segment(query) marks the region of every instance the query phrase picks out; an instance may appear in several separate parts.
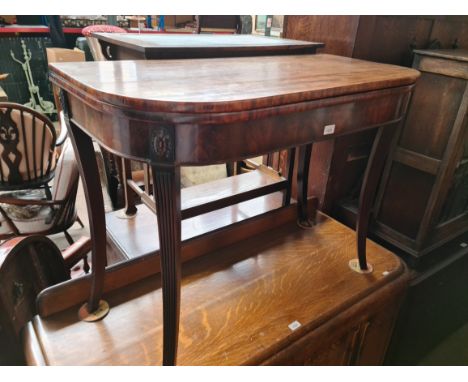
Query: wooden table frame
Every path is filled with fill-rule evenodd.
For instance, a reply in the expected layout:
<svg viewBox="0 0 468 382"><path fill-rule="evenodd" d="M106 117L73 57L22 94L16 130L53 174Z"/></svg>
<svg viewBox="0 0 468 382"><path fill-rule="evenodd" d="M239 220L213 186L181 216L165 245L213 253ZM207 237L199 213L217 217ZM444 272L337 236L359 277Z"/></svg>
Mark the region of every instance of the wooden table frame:
<svg viewBox="0 0 468 382"><path fill-rule="evenodd" d="M206 113L206 106L180 103L175 107L159 102L156 109L149 101L133 99L128 106L125 99L119 96L112 101L100 98L100 94L71 83L69 79L52 65L51 81L61 89L61 100L78 161L85 191L93 241L93 273L91 293L88 302L88 311L97 309L102 292L106 260L106 237L103 201L91 137L95 139L109 151L122 157L147 162L152 168L155 203L158 214L163 303L163 365L172 365L176 362L180 304L181 257L181 221L184 217L181 208L180 165L201 165L239 160L285 149L299 147L298 180L298 215L301 225L310 225L307 210L308 169L313 142L372 128L379 128L372 150L361 192L357 228L357 253L361 270L368 270L365 249L365 242L371 207L378 179L396 129L404 116L413 85L418 75L417 71L401 68L401 75L376 85L370 81L361 86L354 86L351 95L334 90L332 94L319 91L320 96L307 100L298 95L292 95L286 104L283 96L267 100L241 101L225 106L217 104ZM327 121L335 121L332 134L327 131ZM229 141L230 145L221 147L215 143ZM220 208L216 202L207 209ZM138 129L139 134L131 135L132 129ZM377 69L386 65L373 64ZM210 142L208 151L205 142ZM315 60L328 59L321 57Z"/></svg>

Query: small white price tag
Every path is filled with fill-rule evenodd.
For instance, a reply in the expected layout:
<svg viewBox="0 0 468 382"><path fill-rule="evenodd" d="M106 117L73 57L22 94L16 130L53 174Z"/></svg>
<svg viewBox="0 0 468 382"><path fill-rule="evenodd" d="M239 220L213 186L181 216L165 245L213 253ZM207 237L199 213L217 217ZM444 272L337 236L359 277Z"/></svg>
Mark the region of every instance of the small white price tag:
<svg viewBox="0 0 468 382"><path fill-rule="evenodd" d="M292 331L296 330L297 329L301 326L301 323L296 320L297 321L294 321L288 325L289 329Z"/></svg>
<svg viewBox="0 0 468 382"><path fill-rule="evenodd" d="M329 135L334 133L335 131L335 124L331 124L333 125L326 125L324 128L324 133L322 134L326 135Z"/></svg>

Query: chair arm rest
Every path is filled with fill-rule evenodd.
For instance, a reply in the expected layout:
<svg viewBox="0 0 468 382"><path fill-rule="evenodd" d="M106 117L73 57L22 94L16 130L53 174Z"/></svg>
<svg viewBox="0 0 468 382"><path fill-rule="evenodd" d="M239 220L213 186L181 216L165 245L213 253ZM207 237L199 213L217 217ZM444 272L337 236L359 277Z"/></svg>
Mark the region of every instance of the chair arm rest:
<svg viewBox="0 0 468 382"><path fill-rule="evenodd" d="M62 111L59 112L59 117L61 129L59 137L57 137L56 144L54 145L58 146L62 145L65 141L68 136L68 133L67 126L65 121L64 112Z"/></svg>
<svg viewBox="0 0 468 382"><path fill-rule="evenodd" d="M73 244L61 252L64 259L66 266L70 269L86 256L90 252L92 248L92 240L88 237L82 237Z"/></svg>

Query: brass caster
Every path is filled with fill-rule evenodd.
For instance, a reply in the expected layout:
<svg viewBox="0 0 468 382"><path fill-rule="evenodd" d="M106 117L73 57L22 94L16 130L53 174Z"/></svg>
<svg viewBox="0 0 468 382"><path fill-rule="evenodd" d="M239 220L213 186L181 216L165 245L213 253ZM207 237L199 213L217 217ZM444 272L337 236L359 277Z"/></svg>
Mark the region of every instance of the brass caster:
<svg viewBox="0 0 468 382"><path fill-rule="evenodd" d="M93 322L98 321L102 319L108 314L110 310L109 305L105 300L101 300L100 299L98 309L93 312L88 312L88 303L83 304L80 308L78 314L80 320L82 321L89 322Z"/></svg>
<svg viewBox="0 0 468 382"><path fill-rule="evenodd" d="M355 272L363 274L368 274L373 272L373 267L371 264L367 263L367 269L364 270L360 268L359 261L358 259L353 259L349 261L349 267Z"/></svg>

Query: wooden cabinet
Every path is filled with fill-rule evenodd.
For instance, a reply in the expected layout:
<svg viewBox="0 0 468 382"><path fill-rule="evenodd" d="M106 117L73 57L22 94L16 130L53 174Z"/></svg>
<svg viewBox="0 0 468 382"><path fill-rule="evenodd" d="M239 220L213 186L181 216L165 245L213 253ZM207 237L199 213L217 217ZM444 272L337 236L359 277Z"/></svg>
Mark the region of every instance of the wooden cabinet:
<svg viewBox="0 0 468 382"><path fill-rule="evenodd" d="M185 263L183 268L180 341L178 359L178 365L377 365L382 363L399 307L407 287L409 272L400 259L377 244L367 241L369 260L375 270L370 274L359 274L350 269L348 262L354 255L355 238L352 230L321 213L317 214L317 224L313 230L301 230L296 223L296 204L273 212L268 219L259 217L257 226L278 225L259 234L252 235L252 222L242 222L242 231L206 234L204 248L211 241L227 241L233 235L251 235L230 245ZM161 363L163 334L161 283L160 274L154 274L159 258L157 254L112 266L108 280L116 286L115 272L122 272L127 281L136 275L136 266L153 274L106 293L105 298L112 308L108 316L95 323L79 321L76 305L55 313L46 307L59 301L70 305L70 298L76 299L76 292L87 288L84 277L45 289L38 298L39 314L24 328L24 348L28 364L69 365L156 365Z"/></svg>
<svg viewBox="0 0 468 382"><path fill-rule="evenodd" d="M409 106L407 117L384 170L374 206L374 223L371 229L372 234L400 250L404 254L410 265L418 267L435 260L436 249L468 231L468 121L467 117L468 103L468 50L415 50L414 67L422 72ZM336 215L350 225L354 225L356 197L340 190L342 199L333 207ZM339 170L334 170L344 172L344 168L335 163Z"/></svg>
<svg viewBox="0 0 468 382"><path fill-rule="evenodd" d="M400 300L397 293L393 297L387 294L394 286L385 293L379 292L370 299L364 299L362 303L354 307L345 315L339 314L334 319L304 336L263 363L263 365L308 366L331 366L338 365L342 366L361 365L381 365L383 361L392 332L395 319L400 307ZM394 289L391 293L395 293Z"/></svg>
<svg viewBox="0 0 468 382"><path fill-rule="evenodd" d="M408 118L401 134L397 149L380 190L375 211L378 223L373 232L409 256L410 264L416 266L423 254L431 252L437 247L459 235L468 225L463 217L466 210L467 183L466 179L467 145L462 126L455 132L455 121L466 106L465 91L467 70L463 50L468 48L468 16L287 16L285 23L285 37L313 41L318 38L325 43L324 52L349 56L374 61L406 66L411 66L414 58L415 67L423 72L410 106ZM319 198L319 208L353 227L355 216L355 205L374 136L374 132L363 132L358 135L337 138L332 142L321 142L313 145L310 192ZM433 57L414 50L429 47L449 49L457 46L455 57ZM447 146L451 141L454 146L457 139L464 140L464 147ZM332 34L333 25L338 25Z"/></svg>
<svg viewBox="0 0 468 382"><path fill-rule="evenodd" d="M414 67L422 72L411 101L406 121L393 153L389 159L384 173L376 203L374 233L416 257L420 257L453 238L468 230L468 121L467 117L468 103L468 51L458 50L415 51Z"/></svg>
<svg viewBox="0 0 468 382"><path fill-rule="evenodd" d="M380 15L378 16L285 16L283 29L285 38L307 41L319 41L325 43L325 47L320 52L340 55L398 65L411 66L413 49L442 48L446 49L455 48L468 48L468 16L402 16Z"/></svg>

